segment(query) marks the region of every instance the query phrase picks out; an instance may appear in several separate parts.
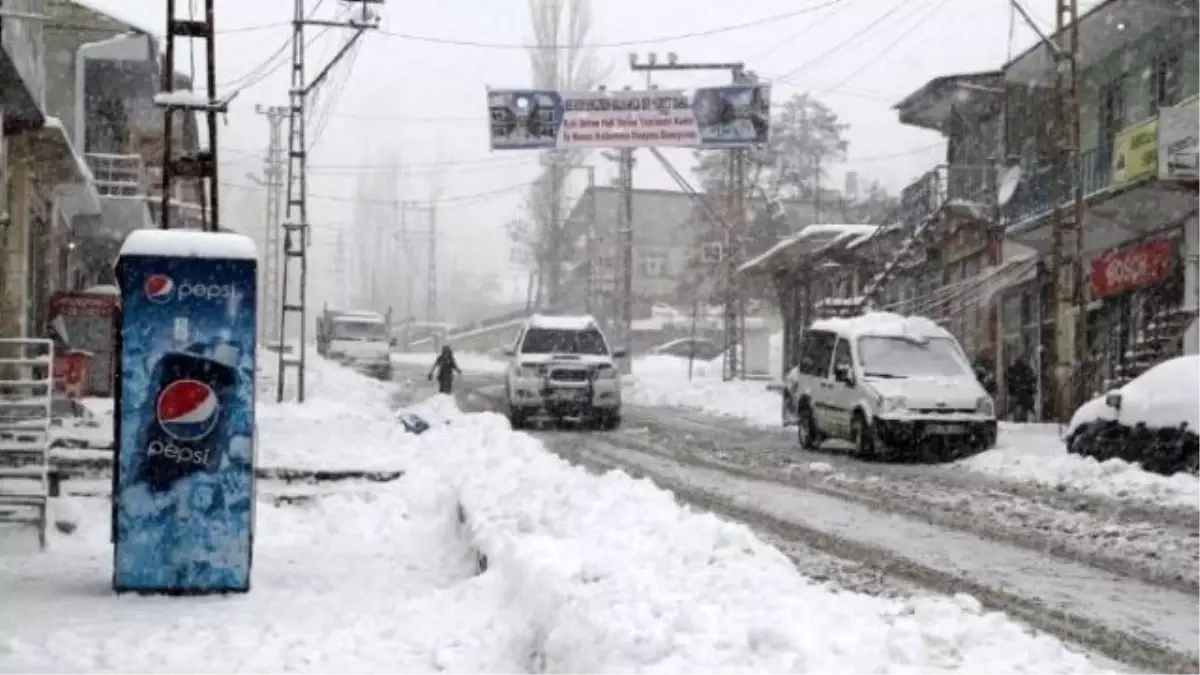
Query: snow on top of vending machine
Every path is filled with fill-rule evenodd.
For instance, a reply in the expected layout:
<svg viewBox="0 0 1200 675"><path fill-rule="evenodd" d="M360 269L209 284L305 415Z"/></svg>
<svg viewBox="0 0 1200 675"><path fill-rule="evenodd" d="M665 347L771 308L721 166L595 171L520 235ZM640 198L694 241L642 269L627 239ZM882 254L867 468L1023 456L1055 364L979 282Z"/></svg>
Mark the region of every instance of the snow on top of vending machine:
<svg viewBox="0 0 1200 675"><path fill-rule="evenodd" d="M257 251L253 240L244 235L228 232L206 232L194 230L175 230L141 229L132 232L127 236L120 250L120 256L134 255L149 256L257 260Z"/></svg>

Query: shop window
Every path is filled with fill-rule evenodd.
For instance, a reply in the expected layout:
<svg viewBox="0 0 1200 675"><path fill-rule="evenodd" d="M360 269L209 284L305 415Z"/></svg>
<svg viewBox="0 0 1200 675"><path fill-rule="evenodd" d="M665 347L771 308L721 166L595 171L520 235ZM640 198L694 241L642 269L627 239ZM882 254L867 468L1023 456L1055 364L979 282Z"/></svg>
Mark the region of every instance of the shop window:
<svg viewBox="0 0 1200 675"><path fill-rule="evenodd" d="M1160 55L1154 62L1152 76L1149 80L1151 90L1148 96L1151 114L1156 114L1160 108L1174 106L1182 99L1183 88L1182 69L1183 65L1181 55L1177 52Z"/></svg>

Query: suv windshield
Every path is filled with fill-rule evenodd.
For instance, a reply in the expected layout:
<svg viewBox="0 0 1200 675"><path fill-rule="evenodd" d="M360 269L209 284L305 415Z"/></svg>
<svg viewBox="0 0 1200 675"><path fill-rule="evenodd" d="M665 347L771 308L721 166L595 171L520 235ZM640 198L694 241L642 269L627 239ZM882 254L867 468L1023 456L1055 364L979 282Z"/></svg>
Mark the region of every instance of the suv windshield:
<svg viewBox="0 0 1200 675"><path fill-rule="evenodd" d="M386 326L380 322L338 320L333 322L332 331L332 339L337 340L368 341L386 340L387 336Z"/></svg>
<svg viewBox="0 0 1200 675"><path fill-rule="evenodd" d="M606 355L608 351L601 333L595 329L581 331L540 328L531 328L526 331L521 350L525 354L551 354L556 353L590 355Z"/></svg>
<svg viewBox="0 0 1200 675"><path fill-rule="evenodd" d="M858 339L858 357L864 376L869 377L898 378L918 377L959 376L970 374L963 363L954 342L945 338L935 338L920 342L897 337L865 336Z"/></svg>

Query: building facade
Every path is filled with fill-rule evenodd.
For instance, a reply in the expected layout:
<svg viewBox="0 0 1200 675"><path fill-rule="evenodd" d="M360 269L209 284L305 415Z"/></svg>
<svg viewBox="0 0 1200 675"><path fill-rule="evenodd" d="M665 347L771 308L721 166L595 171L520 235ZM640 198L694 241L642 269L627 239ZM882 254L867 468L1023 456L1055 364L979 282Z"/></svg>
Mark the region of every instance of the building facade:
<svg viewBox="0 0 1200 675"><path fill-rule="evenodd" d="M0 144L0 333L9 338L43 334L50 293L69 288L75 265L74 230L79 223L97 216L101 208L95 184L63 123L47 106L46 54L43 24L47 9L45 0L10 0L4 3L5 14L0 19L0 113L3 119L3 135Z"/></svg>
<svg viewBox="0 0 1200 675"><path fill-rule="evenodd" d="M47 99L50 112L61 119L75 146L81 150L95 179L103 212L76 229L76 249L81 260L76 286L112 283L111 266L124 236L131 230L157 226L161 216L161 169L163 162L163 110L153 104L153 95L162 89L163 68L159 42L148 27L139 25L136 20L111 16L79 0L46 0L49 18L45 25ZM172 227L201 227L198 186L179 183L172 194ZM177 115L173 145L182 152L195 151L198 146L197 124L194 115ZM175 88L191 88L187 79L176 75Z"/></svg>

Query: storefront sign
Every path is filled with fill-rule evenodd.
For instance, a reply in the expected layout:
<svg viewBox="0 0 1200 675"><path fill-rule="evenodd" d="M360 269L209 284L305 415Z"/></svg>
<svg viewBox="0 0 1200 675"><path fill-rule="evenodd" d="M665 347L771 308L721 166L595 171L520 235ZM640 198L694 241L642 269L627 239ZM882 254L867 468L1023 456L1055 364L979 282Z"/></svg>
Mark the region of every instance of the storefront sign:
<svg viewBox="0 0 1200 675"><path fill-rule="evenodd" d="M699 88L692 91L631 91L563 92L548 90L489 90L487 94L489 110L491 146L493 150L515 149L627 148L652 147L732 148L767 144L770 124L770 84L740 84L727 86Z"/></svg>
<svg viewBox="0 0 1200 675"><path fill-rule="evenodd" d="M1107 253L1092 260L1091 275L1091 292L1093 300L1121 294L1134 289L1160 282L1168 278L1173 269L1175 257L1174 243L1160 240L1135 245Z"/></svg>
<svg viewBox="0 0 1200 675"><path fill-rule="evenodd" d="M1140 182L1156 176L1158 172L1158 119L1156 118L1127 128L1116 134L1114 138L1112 175L1112 188L1120 187Z"/></svg>
<svg viewBox="0 0 1200 675"><path fill-rule="evenodd" d="M1198 149L1198 102L1200 98L1194 97L1181 105L1160 109L1157 152L1158 156L1158 177L1162 180L1196 180L1200 175L1200 149Z"/></svg>

